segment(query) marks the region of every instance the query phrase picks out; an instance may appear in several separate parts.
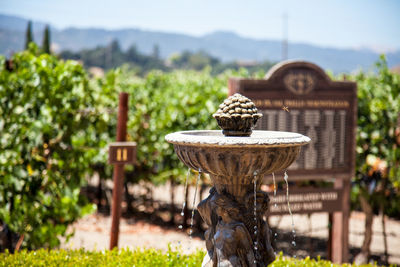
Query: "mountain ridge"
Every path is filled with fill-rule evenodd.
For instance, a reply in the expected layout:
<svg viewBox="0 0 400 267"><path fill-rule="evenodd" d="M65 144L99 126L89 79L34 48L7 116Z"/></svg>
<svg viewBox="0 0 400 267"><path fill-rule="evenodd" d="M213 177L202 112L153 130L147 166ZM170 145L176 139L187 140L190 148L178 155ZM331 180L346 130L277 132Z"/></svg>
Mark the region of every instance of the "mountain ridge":
<svg viewBox="0 0 400 267"><path fill-rule="evenodd" d="M161 57L165 59L176 53L180 53L186 50L193 52L203 50L225 62L232 61L262 61L267 60L276 62L281 60L281 41L249 38L241 36L233 32L220 30L200 36L195 36L179 33L173 33L158 31L144 30L136 28L111 29L70 27L63 29L58 29L50 25L51 33L52 47L59 51L68 49L74 51L93 48L97 46L105 46L115 39L119 41L122 49L126 49L132 45L136 45L139 51L147 54L151 53L155 45L159 46ZM360 68L368 69L379 59L379 53L365 49L351 49L324 47L302 43L289 43L289 59L300 59L310 61L336 73L343 72L350 72ZM0 14L0 53L8 56L12 53L23 49L27 19L19 17ZM34 40L41 45L43 28L47 24L43 22L33 21ZM386 54L389 66L400 65L400 51Z"/></svg>

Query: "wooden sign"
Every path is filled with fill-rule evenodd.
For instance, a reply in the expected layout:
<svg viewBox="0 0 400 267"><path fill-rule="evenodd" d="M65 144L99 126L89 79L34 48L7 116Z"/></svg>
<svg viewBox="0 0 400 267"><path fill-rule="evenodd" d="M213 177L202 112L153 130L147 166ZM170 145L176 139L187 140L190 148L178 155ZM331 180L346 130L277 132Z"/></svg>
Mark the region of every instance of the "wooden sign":
<svg viewBox="0 0 400 267"><path fill-rule="evenodd" d="M228 84L230 95L239 93L253 100L259 111L263 116L258 122L256 129L263 130L298 132L311 138L311 143L303 148L297 160L288 168L289 181L322 180L333 181L333 187L328 189L317 189L320 193L312 192L307 189L290 193L293 199L292 209L293 213L329 212L331 226L329 238L328 253L330 259L335 262L346 262L348 258L348 239L350 207L350 181L355 172L355 140L357 117L357 84L349 81L332 81L322 69L313 63L302 61L287 61L276 65L268 72L264 79L252 79L230 78ZM282 193L278 194L280 202L276 211L272 200L271 213L280 214L286 213ZM320 197L318 201L305 201L311 197ZM335 196L335 200L322 199L326 196ZM278 178L281 174L275 174Z"/></svg>
<svg viewBox="0 0 400 267"><path fill-rule="evenodd" d="M109 163L112 164L132 164L135 162L136 158L136 143L134 142L114 142L116 143L111 143L109 146Z"/></svg>
<svg viewBox="0 0 400 267"><path fill-rule="evenodd" d="M270 193L270 205L269 209L270 215L283 215L289 213L289 205L292 213L301 213L306 214L316 212L332 212L341 211L342 207L341 203L342 199L342 191L338 189L318 188L299 188L291 187L289 197L289 204L288 206L286 195L286 190L283 190L276 193L276 196Z"/></svg>
<svg viewBox="0 0 400 267"><path fill-rule="evenodd" d="M349 180L354 169L355 159L355 139L357 102L356 83L347 81L332 81L321 68L312 63L301 61L289 61L275 66L269 71L265 78L260 80L235 78L229 79L229 94L239 93L252 99L259 111L264 116L258 121L256 130L272 130L298 132L311 138L311 143L303 148L298 160L289 167L291 180L328 179L335 177L345 177Z"/></svg>

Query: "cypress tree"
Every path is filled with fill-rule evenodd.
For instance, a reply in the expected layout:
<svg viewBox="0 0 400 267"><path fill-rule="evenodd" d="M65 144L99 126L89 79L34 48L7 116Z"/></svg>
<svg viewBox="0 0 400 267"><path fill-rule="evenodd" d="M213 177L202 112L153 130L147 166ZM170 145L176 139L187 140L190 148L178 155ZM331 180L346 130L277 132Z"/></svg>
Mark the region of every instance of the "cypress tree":
<svg viewBox="0 0 400 267"><path fill-rule="evenodd" d="M49 27L50 26L46 25L44 32L43 40L42 49L44 53L50 54L50 32Z"/></svg>
<svg viewBox="0 0 400 267"><path fill-rule="evenodd" d="M29 21L28 22L26 33L25 48L26 49L30 48L29 47L29 43L32 42L33 42L32 27L32 23L33 22Z"/></svg>
<svg viewBox="0 0 400 267"><path fill-rule="evenodd" d="M160 49L158 44L154 44L153 49L153 50L152 54L153 58L158 59L160 58Z"/></svg>

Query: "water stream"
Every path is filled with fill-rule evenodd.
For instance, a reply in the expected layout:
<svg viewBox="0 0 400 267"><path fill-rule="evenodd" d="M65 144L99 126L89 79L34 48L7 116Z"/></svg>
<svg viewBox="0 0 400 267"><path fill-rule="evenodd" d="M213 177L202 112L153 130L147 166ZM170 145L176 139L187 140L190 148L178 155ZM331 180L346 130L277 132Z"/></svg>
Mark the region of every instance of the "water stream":
<svg viewBox="0 0 400 267"><path fill-rule="evenodd" d="M288 208L289 213L291 217L292 234L293 238L292 242L291 242L293 247L296 247L296 232L294 226L295 226L294 221L293 215L290 207L289 196L289 191L288 176L286 170L284 174L284 179L286 183L286 197ZM294 258L296 258L296 255L293 255Z"/></svg>
<svg viewBox="0 0 400 267"><path fill-rule="evenodd" d="M276 184L275 175L276 174L272 173L273 182L274 198L275 207L277 206L276 201L277 186Z"/></svg>
<svg viewBox="0 0 400 267"><path fill-rule="evenodd" d="M186 175L184 188L183 197L184 200L182 205L182 209L180 214L182 217L182 224L181 223L178 227L180 231L181 230L183 229L183 225L185 222L183 221L184 219L184 212L186 205L186 197L185 199L187 189L188 181L190 177L191 171L190 167L189 169L188 167L187 175ZM182 241L178 240L178 249L182 249L181 246L181 242ZM181 256L179 250L178 251L178 258L182 257Z"/></svg>
<svg viewBox="0 0 400 267"><path fill-rule="evenodd" d="M182 205L182 209L180 214L182 217L183 220L184 218L184 212L186 205L186 197L185 199L187 189L188 181L190 176L191 170L192 169L188 168L187 175L185 181L183 196L184 196L184 200ZM177 227L180 229L183 229L183 224L181 224Z"/></svg>
<svg viewBox="0 0 400 267"><path fill-rule="evenodd" d="M254 233L255 237L254 242L254 249L255 255L257 254L258 246L258 238L257 234L258 229L257 224L258 226L257 217L257 198L256 200L257 194L257 174L258 174L256 170L254 173L253 185L254 183L254 208L253 212L254 218ZM254 259L254 263L256 264L257 263L256 259Z"/></svg>
<svg viewBox="0 0 400 267"><path fill-rule="evenodd" d="M273 183L273 189L274 193L273 198L274 206L276 209L277 205L276 200L277 186L274 172L272 173ZM276 230L274 234L274 243L276 243L278 235L277 230ZM276 251L274 251L274 252L276 256Z"/></svg>
<svg viewBox="0 0 400 267"><path fill-rule="evenodd" d="M196 207L195 205L197 193L198 184L201 177L201 174L202 172L200 168L198 171L198 176L197 176L195 189L194 196L192 204L191 222L190 224L189 237L192 238L193 227L194 221L194 216Z"/></svg>

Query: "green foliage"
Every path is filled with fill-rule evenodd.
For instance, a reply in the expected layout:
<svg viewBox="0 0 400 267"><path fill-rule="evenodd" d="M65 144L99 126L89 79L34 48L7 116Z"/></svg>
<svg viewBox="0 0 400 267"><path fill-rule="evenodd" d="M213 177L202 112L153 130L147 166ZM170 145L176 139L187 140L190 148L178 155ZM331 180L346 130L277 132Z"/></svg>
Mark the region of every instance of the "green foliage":
<svg viewBox="0 0 400 267"><path fill-rule="evenodd" d="M46 25L44 32L43 38L42 51L45 53L49 54L51 53L50 48L50 30L48 25Z"/></svg>
<svg viewBox="0 0 400 267"><path fill-rule="evenodd" d="M227 76L212 77L207 69L203 72L187 71L176 71L169 73L153 71L143 79L135 78L127 71L116 70L108 73L105 79L99 80L97 85L101 90L118 92L123 91L130 93L129 104L129 118L128 127L129 139L136 142L139 148L137 152L137 162L132 179L151 179L156 183L165 181L171 177L176 177L185 172L184 168L173 151L173 147L164 140L166 134L176 131L199 129L217 129L217 125L211 114L215 112L227 94ZM112 97L116 99L117 93Z"/></svg>
<svg viewBox="0 0 400 267"><path fill-rule="evenodd" d="M32 24L32 23L33 22L29 21L27 27L25 39L25 49L28 49L29 48L29 44L32 42L33 42Z"/></svg>
<svg viewBox="0 0 400 267"><path fill-rule="evenodd" d="M107 251L61 250L46 250L42 249L35 251L27 252L25 250L14 254L4 253L0 254L0 267L13 266L41 266L45 267L72 266L122 266L152 267L159 266L190 267L201 266L204 255L204 251L198 251L192 254L187 255L175 250L170 249L165 252L153 249L138 249L132 250L126 249ZM284 257L281 254L273 263L268 266L273 267L288 267L293 266L316 267L343 267L358 266L351 264L333 264L329 261L319 259L311 259L308 257L302 260ZM374 264L361 265L367 267L378 266Z"/></svg>
<svg viewBox="0 0 400 267"><path fill-rule="evenodd" d="M380 60L376 65L376 73L367 74L361 73L352 78L358 83L358 113L356 179L355 193L363 193L372 206L376 209L382 204L386 211L390 215L398 215L400 211L400 96L400 75L391 72L388 68L385 58L382 56Z"/></svg>
<svg viewBox="0 0 400 267"><path fill-rule="evenodd" d="M127 266L149 267L160 266L188 266L193 267L202 265L201 264L204 253L200 251L194 254L186 255L170 250L166 253L160 250L150 249L136 249L132 251L128 249L97 251L71 250L46 250L43 249L31 252L23 251L13 254L4 253L0 255L0 267L11 266L41 266L45 267L60 266Z"/></svg>
<svg viewBox="0 0 400 267"><path fill-rule="evenodd" d="M14 54L12 60L15 67L11 72L4 68L5 58L0 58L0 187L0 221L6 224L8 229L20 235L24 234L23 246L31 249L41 247L53 247L59 244L58 236L66 236L67 226L83 215L93 211L93 206L87 204L80 194L80 188L85 182L85 175L91 171L89 165L96 156L101 145L98 140L98 126L102 120L100 116L91 116L85 111L93 109L96 99L96 93L89 87L86 73L78 63L73 61L60 61L51 55L43 54L37 56L39 50L31 43L30 50Z"/></svg>
<svg viewBox="0 0 400 267"><path fill-rule="evenodd" d="M271 267L281 267L298 266L303 267L301 266L308 267L341 267L339 266L346 267L366 267L379 266L375 264L365 264L361 265L351 264L335 264L327 260L323 260L319 257L316 259L312 259L309 257L304 258L306 259L295 259L283 256L282 251L280 254L274 262L269 265Z"/></svg>

